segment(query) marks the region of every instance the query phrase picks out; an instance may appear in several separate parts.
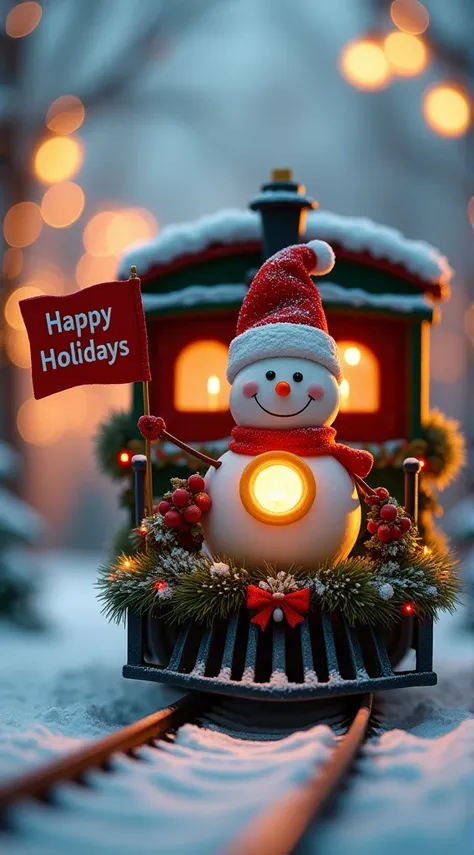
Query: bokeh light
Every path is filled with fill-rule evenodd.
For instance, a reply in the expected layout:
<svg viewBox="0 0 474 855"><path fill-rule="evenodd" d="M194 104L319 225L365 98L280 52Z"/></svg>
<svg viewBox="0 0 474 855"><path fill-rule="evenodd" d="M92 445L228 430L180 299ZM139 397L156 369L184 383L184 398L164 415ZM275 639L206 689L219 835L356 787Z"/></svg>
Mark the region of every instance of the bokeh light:
<svg viewBox="0 0 474 855"><path fill-rule="evenodd" d="M69 226L79 218L84 208L85 202L84 192L80 186L72 182L61 182L50 187L44 194L41 204L41 213L45 222L49 225L55 228L64 228Z"/></svg>
<svg viewBox="0 0 474 855"><path fill-rule="evenodd" d="M6 19L5 28L7 34L13 38L21 38L30 34L39 24L42 17L42 9L39 2L25 2L15 5L9 12Z"/></svg>
<svg viewBox="0 0 474 855"><path fill-rule="evenodd" d="M374 91L385 87L389 81L391 76L389 64L382 48L376 41L369 39L362 39L348 44L344 47L340 57L340 70L345 79L354 86L361 89Z"/></svg>
<svg viewBox="0 0 474 855"><path fill-rule="evenodd" d="M64 432L66 426L64 418L59 415L55 400L51 398L36 400L30 396L21 406L17 415L17 426L19 434L27 443L38 446L49 446L58 440Z"/></svg>
<svg viewBox="0 0 474 855"><path fill-rule="evenodd" d="M418 35L426 31L429 25L429 13L425 6L418 0L395 0L391 3L390 12L391 18L395 26L400 30L409 34Z"/></svg>
<svg viewBox="0 0 474 855"><path fill-rule="evenodd" d="M469 127L471 120L471 106L468 98L464 92L453 85L445 84L435 84L424 93L423 104L423 111L427 124L436 132L443 136L456 137L465 134Z"/></svg>
<svg viewBox="0 0 474 855"><path fill-rule="evenodd" d="M420 73L426 68L428 61L428 53L424 42L418 36L400 32L393 32L388 35L384 42L384 46L385 54L392 69L397 75L404 76L414 76Z"/></svg>
<svg viewBox="0 0 474 855"><path fill-rule="evenodd" d="M10 247L3 253L3 272L6 278L11 279L17 278L20 274L23 268L24 259L22 250L18 248Z"/></svg>
<svg viewBox="0 0 474 855"><path fill-rule="evenodd" d="M67 136L58 136L44 141L37 150L34 161L34 167L37 177L45 183L58 183L72 177L79 169L83 160L83 150L77 139Z"/></svg>
<svg viewBox="0 0 474 855"><path fill-rule="evenodd" d="M43 295L46 292L37 284L29 283L14 290L7 299L4 310L5 318L10 327L17 330L24 330L24 325L20 309L19 304L21 300Z"/></svg>
<svg viewBox="0 0 474 855"><path fill-rule="evenodd" d="M140 208L128 208L120 210L105 210L93 216L84 229L83 241L86 251L91 255L98 257L119 256L129 247L135 244L149 240L157 234L158 224L154 217L147 210Z"/></svg>
<svg viewBox="0 0 474 855"><path fill-rule="evenodd" d="M56 99L50 106L47 113L45 123L49 130L57 134L67 135L78 129L84 123L85 113L85 108L80 99L75 96L67 95L63 95Z"/></svg>
<svg viewBox="0 0 474 855"><path fill-rule="evenodd" d="M89 254L85 253L80 259L76 267L76 280L79 287L84 288L102 282L115 280L117 272L117 259L111 256L105 257L96 257Z"/></svg>
<svg viewBox="0 0 474 855"><path fill-rule="evenodd" d="M25 329L21 330L15 329L11 327L6 327L5 332L5 346L6 352L11 362L19 368L28 370L31 366L30 350L28 337Z"/></svg>
<svg viewBox="0 0 474 855"><path fill-rule="evenodd" d="M27 201L18 203L12 206L7 213L4 219L3 226L3 231L6 242L13 247L21 248L32 244L38 237L43 226L43 222L39 206L33 202Z"/></svg>

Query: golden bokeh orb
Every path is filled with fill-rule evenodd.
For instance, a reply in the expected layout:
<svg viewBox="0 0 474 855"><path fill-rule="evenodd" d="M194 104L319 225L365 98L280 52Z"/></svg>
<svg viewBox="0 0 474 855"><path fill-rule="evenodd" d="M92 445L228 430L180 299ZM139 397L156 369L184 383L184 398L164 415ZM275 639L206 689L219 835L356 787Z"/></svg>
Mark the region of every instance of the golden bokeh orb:
<svg viewBox="0 0 474 855"><path fill-rule="evenodd" d="M8 211L4 219L3 226L3 231L6 242L12 247L23 248L35 242L40 233L43 225L43 221L40 209L38 205L30 201L25 201L13 205Z"/></svg>
<svg viewBox="0 0 474 855"><path fill-rule="evenodd" d="M69 95L64 95L57 98L50 106L47 112L45 123L49 130L56 134L67 135L75 131L83 124L85 117L85 108L81 100L75 96Z"/></svg>
<svg viewBox="0 0 474 855"><path fill-rule="evenodd" d="M31 0L26 1L13 6L8 13L5 24L5 32L12 38L22 38L34 31L40 22L42 17L42 9L40 4Z"/></svg>
<svg viewBox="0 0 474 855"><path fill-rule="evenodd" d="M418 35L426 31L429 25L429 13L425 6L418 0L395 0L391 3L390 12L391 18L394 24L399 30L409 34Z"/></svg>
<svg viewBox="0 0 474 855"><path fill-rule="evenodd" d="M384 42L384 48L387 59L392 69L397 75L410 77L421 73L427 67L428 61L428 53L424 41L417 36L397 31L388 35Z"/></svg>
<svg viewBox="0 0 474 855"><path fill-rule="evenodd" d="M36 176L43 182L51 184L65 181L73 176L79 169L83 161L83 150L77 139L69 136L60 136L50 138L41 143L34 158L34 168Z"/></svg>
<svg viewBox="0 0 474 855"><path fill-rule="evenodd" d="M426 122L434 131L442 136L451 137L463 136L469 128L472 118L472 110L469 98L460 88L449 84L435 84L424 93L423 100L423 110Z"/></svg>
<svg viewBox="0 0 474 855"><path fill-rule="evenodd" d="M347 44L341 53L339 65L342 74L347 81L357 88L374 91L385 87L391 79L391 73L389 64L382 47L373 39L360 39Z"/></svg>
<svg viewBox="0 0 474 855"><path fill-rule="evenodd" d="M41 204L41 212L44 222L55 228L66 228L76 221L81 216L85 203L85 198L83 190L78 184L71 182L62 182L57 184L53 184L44 194Z"/></svg>

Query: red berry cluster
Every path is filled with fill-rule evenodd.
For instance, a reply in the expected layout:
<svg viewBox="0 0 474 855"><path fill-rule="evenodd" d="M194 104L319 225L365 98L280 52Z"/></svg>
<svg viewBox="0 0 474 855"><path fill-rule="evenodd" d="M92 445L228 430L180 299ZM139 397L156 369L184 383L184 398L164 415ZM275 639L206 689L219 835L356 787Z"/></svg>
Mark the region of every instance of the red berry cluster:
<svg viewBox="0 0 474 855"><path fill-rule="evenodd" d="M408 532L412 525L410 518L406 516L404 510L389 501L389 491L383 487L377 487L373 494L369 494L365 498L366 503L371 507L367 524L367 531L372 536L376 535L382 543L387 543L400 540L404 534Z"/></svg>
<svg viewBox="0 0 474 855"><path fill-rule="evenodd" d="M192 548L193 539L190 532L192 526L198 524L202 518L202 514L207 512L211 507L211 498L204 490L206 481L197 473L192 475L185 481L181 481L182 486L178 486L171 492L167 493L158 506L158 512L164 517L164 523L168 528L176 530L181 547L188 549Z"/></svg>

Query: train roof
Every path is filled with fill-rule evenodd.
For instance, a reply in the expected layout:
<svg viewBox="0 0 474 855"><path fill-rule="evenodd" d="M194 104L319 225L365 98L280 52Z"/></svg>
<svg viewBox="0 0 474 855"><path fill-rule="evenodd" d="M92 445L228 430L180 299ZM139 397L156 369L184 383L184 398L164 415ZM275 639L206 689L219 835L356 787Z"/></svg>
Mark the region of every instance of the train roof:
<svg viewBox="0 0 474 855"><path fill-rule="evenodd" d="M378 224L365 217L351 217L318 210L308 212L304 240L324 239L334 246L337 260L341 258L384 270L414 284L421 294L436 299L443 299L449 296L449 285L453 272L445 256L425 241L408 239L399 230ZM140 277L144 282L192 265L204 259L217 258L241 252L259 252L262 239L261 215L250 210L228 209L204 216L193 222L166 226L154 241L133 248L120 260L119 277L128 278L130 265L135 263Z"/></svg>

